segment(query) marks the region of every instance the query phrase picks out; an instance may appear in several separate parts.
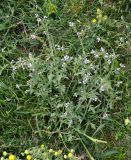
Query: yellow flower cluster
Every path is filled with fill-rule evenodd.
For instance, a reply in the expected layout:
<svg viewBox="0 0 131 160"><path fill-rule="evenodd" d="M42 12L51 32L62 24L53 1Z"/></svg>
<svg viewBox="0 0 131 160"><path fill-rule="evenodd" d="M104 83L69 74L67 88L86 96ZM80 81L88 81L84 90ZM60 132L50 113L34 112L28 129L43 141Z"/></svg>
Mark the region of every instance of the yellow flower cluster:
<svg viewBox="0 0 131 160"><path fill-rule="evenodd" d="M7 156L8 156L8 158L8 160L15 160L15 156L12 154L9 155L9 157L8 154L5 150L3 153L3 155L4 157L2 157L0 158L4 160L4 158L5 157Z"/></svg>
<svg viewBox="0 0 131 160"><path fill-rule="evenodd" d="M9 156L9 160L15 160L15 156L12 154L10 155Z"/></svg>
<svg viewBox="0 0 131 160"><path fill-rule="evenodd" d="M52 149L47 150L50 152L48 153L53 153L56 157L61 155L62 154L62 150L55 151ZM74 150L72 148L68 154L63 156L65 160L66 159L69 158L69 159L73 157L73 154Z"/></svg>
<svg viewBox="0 0 131 160"><path fill-rule="evenodd" d="M74 155L74 151L73 149L69 150L70 151L66 154L62 154L63 151L59 149L60 150L54 151L52 148L48 149L43 145L45 144L43 144L39 147L35 149L37 150L32 151L34 150L29 150L27 149L23 152L20 154L26 157L24 158L27 160L33 160L31 159L37 160L37 158L47 158L48 156L52 156L50 157L55 156L56 158L56 159L60 157L60 158L63 157L63 159L67 159L70 160L70 159L74 160L77 158ZM2 160L15 160L20 159L18 158L12 154L10 154L5 151L3 153L3 157L0 158ZM37 156L37 151L39 152ZM41 153L43 154L40 154ZM6 158L7 157L9 158Z"/></svg>
<svg viewBox="0 0 131 160"><path fill-rule="evenodd" d="M125 126L128 126L126 125L131 124L131 120L127 117L125 120Z"/></svg>
<svg viewBox="0 0 131 160"><path fill-rule="evenodd" d="M96 18L92 19L92 21L90 22L95 23L98 21L95 19Z"/></svg>
<svg viewBox="0 0 131 160"><path fill-rule="evenodd" d="M97 20L101 22L102 21L106 21L107 19L107 15L103 15L103 13L101 9L97 8L96 12L96 16Z"/></svg>
<svg viewBox="0 0 131 160"><path fill-rule="evenodd" d="M27 157L27 160L31 160L31 155L27 155L26 159Z"/></svg>
<svg viewBox="0 0 131 160"><path fill-rule="evenodd" d="M103 13L101 9L97 8L96 13L96 18L95 18L90 21L94 24L98 21L99 22L106 21L108 17L106 16L108 15L103 15Z"/></svg>
<svg viewBox="0 0 131 160"><path fill-rule="evenodd" d="M26 155L26 159L29 160L31 160L31 156L29 150L25 150L24 153Z"/></svg>

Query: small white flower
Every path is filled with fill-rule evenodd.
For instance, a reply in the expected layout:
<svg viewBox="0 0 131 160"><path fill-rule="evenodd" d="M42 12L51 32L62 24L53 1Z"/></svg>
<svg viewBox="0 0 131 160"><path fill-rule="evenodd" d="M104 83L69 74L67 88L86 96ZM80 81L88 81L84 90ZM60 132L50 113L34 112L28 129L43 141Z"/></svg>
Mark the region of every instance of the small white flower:
<svg viewBox="0 0 131 160"><path fill-rule="evenodd" d="M55 46L57 50L62 51L66 50L65 49L64 46L61 46L56 44Z"/></svg>
<svg viewBox="0 0 131 160"><path fill-rule="evenodd" d="M68 105L71 103L68 102L64 104L66 105L65 106L66 108L70 106Z"/></svg>
<svg viewBox="0 0 131 160"><path fill-rule="evenodd" d="M84 32L83 28L80 32L77 32L77 35L80 36L84 33Z"/></svg>
<svg viewBox="0 0 131 160"><path fill-rule="evenodd" d="M29 52L29 58L32 58L32 54L33 53Z"/></svg>
<svg viewBox="0 0 131 160"><path fill-rule="evenodd" d="M83 80L82 83L85 84L86 84L88 79L87 78Z"/></svg>
<svg viewBox="0 0 131 160"><path fill-rule="evenodd" d="M97 54L96 53L95 58L98 58L100 56Z"/></svg>
<svg viewBox="0 0 131 160"><path fill-rule="evenodd" d="M97 42L100 42L101 38L100 40L100 37L97 37Z"/></svg>
<svg viewBox="0 0 131 160"><path fill-rule="evenodd" d="M62 67L65 67L66 65L65 61L62 65Z"/></svg>
<svg viewBox="0 0 131 160"><path fill-rule="evenodd" d="M121 86L119 85L123 83L122 81L118 81L116 84L117 87Z"/></svg>
<svg viewBox="0 0 131 160"><path fill-rule="evenodd" d="M87 83L89 79L90 73L87 73L86 75L85 73L82 83L85 84Z"/></svg>
<svg viewBox="0 0 131 160"><path fill-rule="evenodd" d="M31 37L31 39L36 39L36 36L32 34Z"/></svg>
<svg viewBox="0 0 131 160"><path fill-rule="evenodd" d="M37 18L37 21L40 22L41 22L41 18Z"/></svg>
<svg viewBox="0 0 131 160"><path fill-rule="evenodd" d="M74 23L73 22L69 22L69 26L72 27L74 26Z"/></svg>
<svg viewBox="0 0 131 160"><path fill-rule="evenodd" d="M47 16L44 16L44 19L47 19Z"/></svg>
<svg viewBox="0 0 131 160"><path fill-rule="evenodd" d="M70 57L67 55L65 55L64 58L65 61L68 61Z"/></svg>
<svg viewBox="0 0 131 160"><path fill-rule="evenodd" d="M15 63L14 60L11 60L11 64Z"/></svg>
<svg viewBox="0 0 131 160"><path fill-rule="evenodd" d="M72 59L72 57L71 57L67 55L66 54L62 60L65 61L73 60Z"/></svg>
<svg viewBox="0 0 131 160"><path fill-rule="evenodd" d="M46 35L48 33L46 31L42 31L44 32L42 33Z"/></svg>
<svg viewBox="0 0 131 160"><path fill-rule="evenodd" d="M67 117L67 112L65 112L64 115L64 117Z"/></svg>
<svg viewBox="0 0 131 160"><path fill-rule="evenodd" d="M120 71L120 68L115 69L118 71Z"/></svg>
<svg viewBox="0 0 131 160"><path fill-rule="evenodd" d="M105 50L102 46L100 50L102 52L104 52Z"/></svg>
<svg viewBox="0 0 131 160"><path fill-rule="evenodd" d="M124 38L123 40L123 37L120 37L120 41L123 42Z"/></svg>
<svg viewBox="0 0 131 160"><path fill-rule="evenodd" d="M65 50L63 46L62 47L58 47L57 50L64 51Z"/></svg>
<svg viewBox="0 0 131 160"><path fill-rule="evenodd" d="M32 68L32 63L28 63L28 67L31 68Z"/></svg>
<svg viewBox="0 0 131 160"><path fill-rule="evenodd" d="M111 58L115 58L118 57L114 54L111 54L110 56Z"/></svg>
<svg viewBox="0 0 131 160"><path fill-rule="evenodd" d="M30 86L31 84L31 80L28 80L27 82L27 86L28 84Z"/></svg>
<svg viewBox="0 0 131 160"><path fill-rule="evenodd" d="M12 70L15 71L16 71L16 66L12 66Z"/></svg>
<svg viewBox="0 0 131 160"><path fill-rule="evenodd" d="M106 113L104 113L102 118L104 119L108 118L108 114Z"/></svg>
<svg viewBox="0 0 131 160"><path fill-rule="evenodd" d="M107 58L109 57L109 54L107 53L106 52L104 57Z"/></svg>
<svg viewBox="0 0 131 160"><path fill-rule="evenodd" d="M65 49L62 45L61 50L62 51L66 50Z"/></svg>
<svg viewBox="0 0 131 160"><path fill-rule="evenodd" d="M97 97L94 97L92 100L96 102L98 99Z"/></svg>
<svg viewBox="0 0 131 160"><path fill-rule="evenodd" d="M121 63L120 63L120 67L123 68L127 67L123 64Z"/></svg>
<svg viewBox="0 0 131 160"><path fill-rule="evenodd" d="M93 71L95 68L95 67L91 62L90 67Z"/></svg>
<svg viewBox="0 0 131 160"><path fill-rule="evenodd" d="M92 48L91 53L92 54L96 53L95 52Z"/></svg>
<svg viewBox="0 0 131 160"><path fill-rule="evenodd" d="M113 63L112 62L109 58L108 63L109 64Z"/></svg>
<svg viewBox="0 0 131 160"><path fill-rule="evenodd" d="M40 16L37 14L35 14L35 17L38 18Z"/></svg>
<svg viewBox="0 0 131 160"><path fill-rule="evenodd" d="M86 57L86 59L84 59L84 64L89 64L90 63L90 59L89 61Z"/></svg>
<svg viewBox="0 0 131 160"><path fill-rule="evenodd" d="M105 88L102 84L100 87L100 92L106 91L105 90Z"/></svg>
<svg viewBox="0 0 131 160"><path fill-rule="evenodd" d="M85 77L88 77L92 74L88 73L83 75L85 75Z"/></svg>
<svg viewBox="0 0 131 160"><path fill-rule="evenodd" d="M73 93L75 94L72 96L77 97L77 93Z"/></svg>
<svg viewBox="0 0 131 160"><path fill-rule="evenodd" d="M122 46L122 45L121 41L118 46Z"/></svg>
<svg viewBox="0 0 131 160"><path fill-rule="evenodd" d="M21 62L22 60L21 56L20 58L19 56L18 61Z"/></svg>
<svg viewBox="0 0 131 160"><path fill-rule="evenodd" d="M17 84L16 83L16 88L19 89L21 87Z"/></svg>
<svg viewBox="0 0 131 160"><path fill-rule="evenodd" d="M78 84L82 84L84 82L80 81L79 80Z"/></svg>
<svg viewBox="0 0 131 160"><path fill-rule="evenodd" d="M81 34L81 32L77 32L77 36L80 36Z"/></svg>

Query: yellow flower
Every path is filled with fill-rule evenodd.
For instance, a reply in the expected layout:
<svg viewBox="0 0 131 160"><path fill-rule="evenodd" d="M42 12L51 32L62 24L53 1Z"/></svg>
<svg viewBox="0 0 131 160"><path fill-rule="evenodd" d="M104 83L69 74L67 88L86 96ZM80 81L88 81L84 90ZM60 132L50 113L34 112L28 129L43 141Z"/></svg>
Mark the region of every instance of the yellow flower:
<svg viewBox="0 0 131 160"><path fill-rule="evenodd" d="M97 15L97 19L102 19L102 14L101 13Z"/></svg>
<svg viewBox="0 0 131 160"><path fill-rule="evenodd" d="M3 153L4 156L7 156L8 153L5 151Z"/></svg>
<svg viewBox="0 0 131 160"><path fill-rule="evenodd" d="M96 23L96 19L92 19L91 21L92 23Z"/></svg>
<svg viewBox="0 0 131 160"><path fill-rule="evenodd" d="M107 20L107 19L108 18L106 14L104 17L103 15L103 19L104 21Z"/></svg>
<svg viewBox="0 0 131 160"><path fill-rule="evenodd" d="M49 9L49 14L48 12L49 15L53 13L56 13L57 11L57 6L55 4L51 3L50 2Z"/></svg>
<svg viewBox="0 0 131 160"><path fill-rule="evenodd" d="M53 149L49 149L49 153L52 153L53 151Z"/></svg>
<svg viewBox="0 0 131 160"><path fill-rule="evenodd" d="M54 155L57 156L58 156L58 152L55 152Z"/></svg>
<svg viewBox="0 0 131 160"><path fill-rule="evenodd" d="M64 159L67 159L67 155L64 155Z"/></svg>
<svg viewBox="0 0 131 160"><path fill-rule="evenodd" d="M47 156L47 152L44 152L43 155L46 156Z"/></svg>
<svg viewBox="0 0 131 160"><path fill-rule="evenodd" d="M29 151L27 150L26 149L24 153L27 155L29 154Z"/></svg>
<svg viewBox="0 0 131 160"><path fill-rule="evenodd" d="M27 155L26 159L27 157L27 160L31 160L31 155Z"/></svg>
<svg viewBox="0 0 131 160"><path fill-rule="evenodd" d="M125 126L129 124L130 122L131 124L131 122L128 117L125 119Z"/></svg>
<svg viewBox="0 0 131 160"><path fill-rule="evenodd" d="M68 158L72 158L73 154L71 152L69 153L68 154Z"/></svg>
<svg viewBox="0 0 131 160"><path fill-rule="evenodd" d="M39 147L44 148L44 144L40 144L42 145Z"/></svg>
<svg viewBox="0 0 131 160"><path fill-rule="evenodd" d="M15 158L16 157L12 154L10 155L9 156L9 160L14 160Z"/></svg>
<svg viewBox="0 0 131 160"><path fill-rule="evenodd" d="M69 151L72 153L75 151L72 149Z"/></svg>
<svg viewBox="0 0 131 160"><path fill-rule="evenodd" d="M59 156L62 152L62 150L58 150L58 154Z"/></svg>
<svg viewBox="0 0 131 160"><path fill-rule="evenodd" d="M4 160L4 157L1 157L0 160Z"/></svg>
<svg viewBox="0 0 131 160"><path fill-rule="evenodd" d="M97 14L101 14L102 12L98 7L97 10Z"/></svg>

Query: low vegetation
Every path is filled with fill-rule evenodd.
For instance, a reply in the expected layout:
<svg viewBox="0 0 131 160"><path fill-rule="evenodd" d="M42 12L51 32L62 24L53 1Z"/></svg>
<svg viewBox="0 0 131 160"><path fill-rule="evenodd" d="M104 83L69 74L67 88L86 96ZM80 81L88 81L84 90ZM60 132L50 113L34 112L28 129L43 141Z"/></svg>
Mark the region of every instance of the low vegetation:
<svg viewBox="0 0 131 160"><path fill-rule="evenodd" d="M131 54L130 27L131 27L129 6L131 2L130 0L118 0L114 1L108 0L78 0L70 0L66 1L54 0L25 0L15 1L7 0L0 3L0 111L0 146L1 160L7 159L11 160L18 159L45 159L50 160L57 159L61 160L65 159L92 160L127 160L131 158L130 152L131 144L131 139L130 135L131 129L131 124L130 77L130 58Z"/></svg>

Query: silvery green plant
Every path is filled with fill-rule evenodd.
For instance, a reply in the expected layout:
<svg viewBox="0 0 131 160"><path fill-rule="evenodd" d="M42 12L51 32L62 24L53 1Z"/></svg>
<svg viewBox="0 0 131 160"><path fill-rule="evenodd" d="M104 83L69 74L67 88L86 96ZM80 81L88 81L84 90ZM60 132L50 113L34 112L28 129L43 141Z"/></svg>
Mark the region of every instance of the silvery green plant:
<svg viewBox="0 0 131 160"><path fill-rule="evenodd" d="M48 41L48 44L43 52L38 56L33 55L32 53L29 53L29 57L24 60L20 58L15 64L13 60L12 66L13 74L15 73L17 68L22 68L28 70L29 77L26 86L25 94L35 96L38 102L37 105L40 106L37 111L33 113L37 120L36 122L39 135L42 136L45 132L53 136L53 134L57 133L58 137L61 137L62 141L71 142L78 138L78 134L75 129L83 130L85 134L93 134L103 123L108 122L111 118L112 114L111 113L114 109L117 102L122 99L122 93L121 86L123 83L121 76L124 73L125 65L119 62L119 54L112 49L110 49L105 45L97 48L90 45L88 49L86 42L88 38L88 34L89 30L93 33L96 29L100 27L98 23L94 26L90 25L88 27L78 26L73 22L69 22L69 26L68 29L73 39L77 42L79 53L71 52L73 45L66 46L55 43L55 37L52 36L50 32L50 23L47 19L40 22L44 27L46 36ZM101 37L94 37L93 43L97 43L104 42L104 39ZM31 36L32 41L37 40L43 42L42 38L41 38L36 35ZM83 27L82 31L78 34L77 28ZM17 84L16 86L18 89L19 87Z"/></svg>

